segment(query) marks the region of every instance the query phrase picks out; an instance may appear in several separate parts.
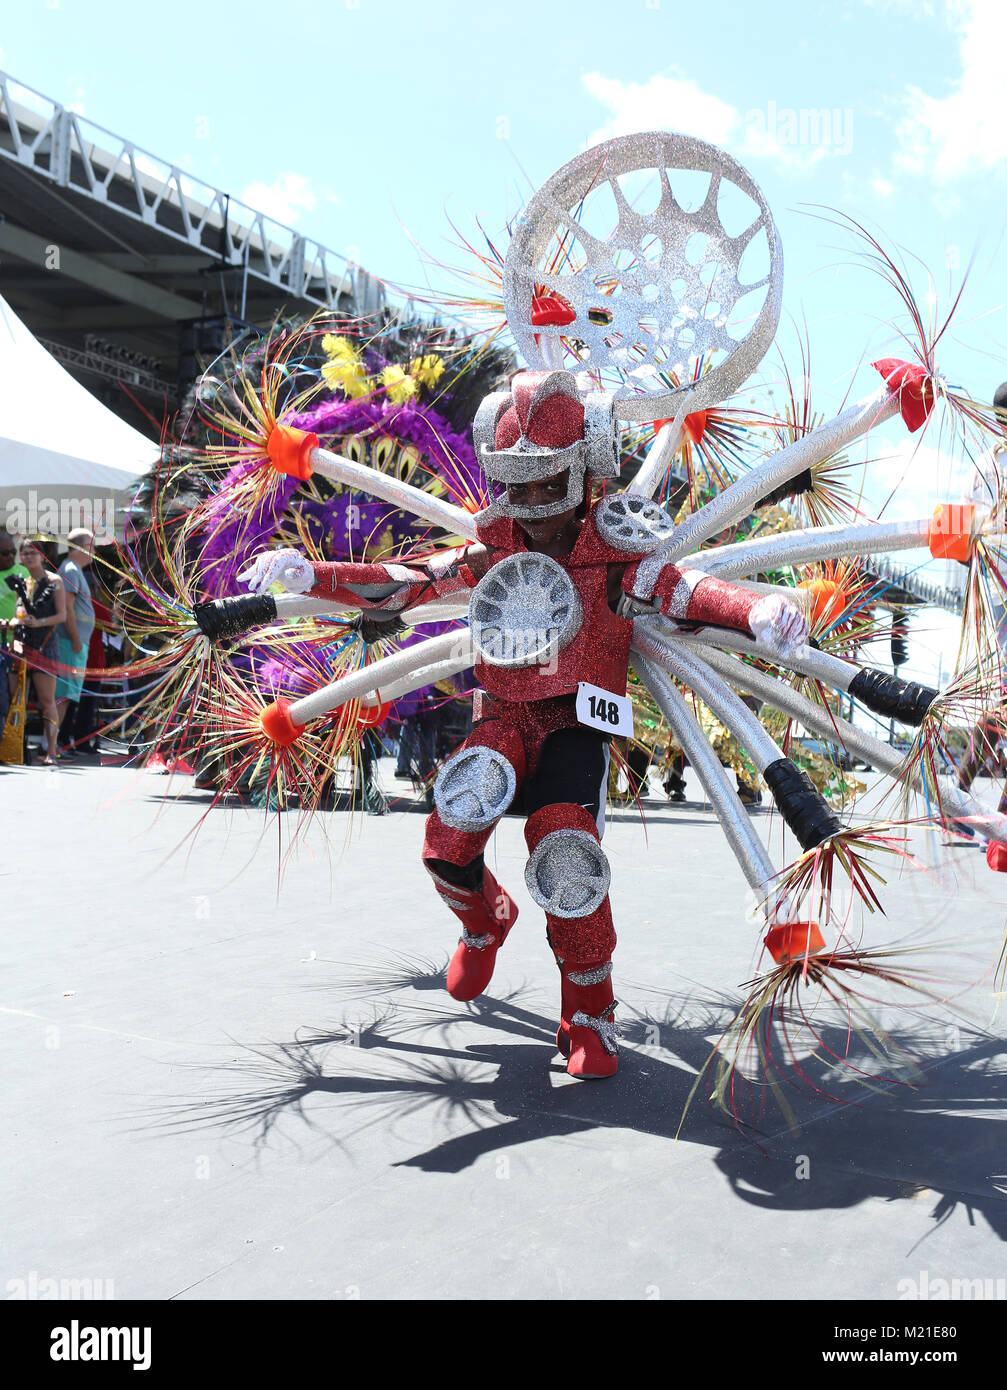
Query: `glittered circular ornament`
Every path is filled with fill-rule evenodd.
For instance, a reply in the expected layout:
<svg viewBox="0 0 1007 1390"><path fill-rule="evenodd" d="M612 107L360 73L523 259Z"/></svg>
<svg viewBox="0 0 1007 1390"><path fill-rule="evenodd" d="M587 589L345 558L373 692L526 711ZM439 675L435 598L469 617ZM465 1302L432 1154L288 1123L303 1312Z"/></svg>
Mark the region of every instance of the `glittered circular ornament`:
<svg viewBox="0 0 1007 1390"><path fill-rule="evenodd" d="M509 556L494 565L474 588L470 601L469 614L474 647L479 660L493 666L512 668L545 664L570 642L582 624L582 609L575 586L566 571L551 557L535 552L520 552Z"/></svg>
<svg viewBox="0 0 1007 1390"><path fill-rule="evenodd" d="M761 361L776 334L782 300L782 251L771 212L756 182L734 159L708 143L678 134L650 132L616 138L584 152L562 167L538 190L519 219L506 258L503 280L505 315L519 349L532 368L554 364L560 337L573 346L584 368L593 375L614 373L623 383L615 392L615 411L620 419L640 422L670 417L688 392L692 412L718 403L738 389ZM675 194L677 171L709 176L701 206L688 210ZM534 303L544 287L570 308L567 323L534 323ZM658 196L652 212L632 204L626 190L640 173L657 179ZM751 216L739 215L739 198L747 199ZM758 310L749 297L764 290ZM701 361L706 369L697 381L692 380ZM669 386L672 374L684 384Z"/></svg>
<svg viewBox="0 0 1007 1390"><path fill-rule="evenodd" d="M442 822L449 827L468 833L476 833L495 823L507 810L513 800L516 789L516 773L509 760L499 750L486 746L477 746L461 750L445 763L435 783L434 798L436 808Z"/></svg>
<svg viewBox="0 0 1007 1390"><path fill-rule="evenodd" d="M595 838L585 830L569 828L555 831L545 836L536 847L527 864L525 878L532 899L549 914L561 918L573 918L591 915L604 900L610 887L611 871L607 858Z"/></svg>
<svg viewBox="0 0 1007 1390"><path fill-rule="evenodd" d="M605 496L595 509L594 520L601 538L613 548L634 554L646 554L655 549L674 532L674 522L664 509L650 499L634 494L624 493Z"/></svg>

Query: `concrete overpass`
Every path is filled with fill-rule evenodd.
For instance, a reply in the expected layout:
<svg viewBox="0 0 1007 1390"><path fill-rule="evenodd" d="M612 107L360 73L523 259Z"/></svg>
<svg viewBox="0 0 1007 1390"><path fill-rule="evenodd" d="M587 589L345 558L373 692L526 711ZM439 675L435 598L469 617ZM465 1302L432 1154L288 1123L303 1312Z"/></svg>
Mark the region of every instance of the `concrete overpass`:
<svg viewBox="0 0 1007 1390"><path fill-rule="evenodd" d="M0 72L0 290L31 329L84 384L136 425L143 419L118 383L122 382L158 418L173 410L200 357L211 358L245 325L266 326L281 311L305 315L326 306L348 316L376 313L384 307L383 284L342 255L240 202L227 193Z"/></svg>

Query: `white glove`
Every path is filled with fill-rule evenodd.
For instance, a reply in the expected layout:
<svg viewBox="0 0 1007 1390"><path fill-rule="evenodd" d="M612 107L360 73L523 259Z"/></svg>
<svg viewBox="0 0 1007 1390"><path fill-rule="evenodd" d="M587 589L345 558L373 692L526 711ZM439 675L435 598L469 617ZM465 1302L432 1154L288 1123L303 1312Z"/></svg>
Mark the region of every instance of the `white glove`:
<svg viewBox="0 0 1007 1390"><path fill-rule="evenodd" d="M803 613L794 603L778 595L772 595L760 599L752 608L749 615L749 625L757 644L783 659L792 656L807 640L809 629L807 620Z"/></svg>
<svg viewBox="0 0 1007 1390"><path fill-rule="evenodd" d="M304 594L316 584L313 566L298 552L291 548L261 553L247 569L237 576L238 580L260 594L268 592L274 583L278 582L289 592Z"/></svg>

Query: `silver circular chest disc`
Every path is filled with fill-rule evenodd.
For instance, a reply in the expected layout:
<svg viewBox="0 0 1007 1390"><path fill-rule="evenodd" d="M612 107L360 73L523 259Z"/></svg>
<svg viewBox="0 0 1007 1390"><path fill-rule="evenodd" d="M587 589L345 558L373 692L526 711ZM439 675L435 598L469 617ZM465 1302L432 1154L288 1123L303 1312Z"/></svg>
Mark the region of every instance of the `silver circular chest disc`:
<svg viewBox="0 0 1007 1390"><path fill-rule="evenodd" d="M509 556L493 566L473 590L469 608L470 625L474 648L480 661L505 669L547 664L571 641L581 626L582 611L578 593L568 573L551 557L532 552Z"/></svg>
<svg viewBox="0 0 1007 1390"><path fill-rule="evenodd" d="M595 509L594 518L599 534L606 543L618 550L640 554L650 553L671 536L675 529L673 520L664 509L650 499L635 494L614 494L603 499Z"/></svg>

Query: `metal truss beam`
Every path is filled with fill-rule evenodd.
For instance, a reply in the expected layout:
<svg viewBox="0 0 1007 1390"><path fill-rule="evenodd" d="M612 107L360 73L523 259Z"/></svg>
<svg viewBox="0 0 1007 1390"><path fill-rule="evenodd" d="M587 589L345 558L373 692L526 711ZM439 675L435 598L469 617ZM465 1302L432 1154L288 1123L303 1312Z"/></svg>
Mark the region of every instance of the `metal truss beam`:
<svg viewBox="0 0 1007 1390"><path fill-rule="evenodd" d="M873 557L866 566L867 572L895 591L908 595L919 603L936 606L961 615L964 605L963 592L954 588L929 582L909 567L900 565L885 557ZM893 591L890 599L895 606L902 606Z"/></svg>
<svg viewBox="0 0 1007 1390"><path fill-rule="evenodd" d="M221 268L239 269L248 280L264 282L290 298L324 307L348 305L354 313L376 312L385 306L384 285L338 253L306 237L144 149L97 126L5 73L0 72L0 159L8 160L61 188L73 191L108 212L139 223L210 257Z"/></svg>
<svg viewBox="0 0 1007 1390"><path fill-rule="evenodd" d="M157 316L176 321L199 317L202 311L201 304L105 265L94 258L58 244L9 223L0 223L0 252L7 252L39 269L49 269L50 273L65 275L115 299L138 306Z"/></svg>
<svg viewBox="0 0 1007 1390"><path fill-rule="evenodd" d="M124 362L92 349L78 349L40 338L38 340L55 359L65 366L88 372L95 375L145 389L159 395L174 388L174 383L164 380L148 369Z"/></svg>

